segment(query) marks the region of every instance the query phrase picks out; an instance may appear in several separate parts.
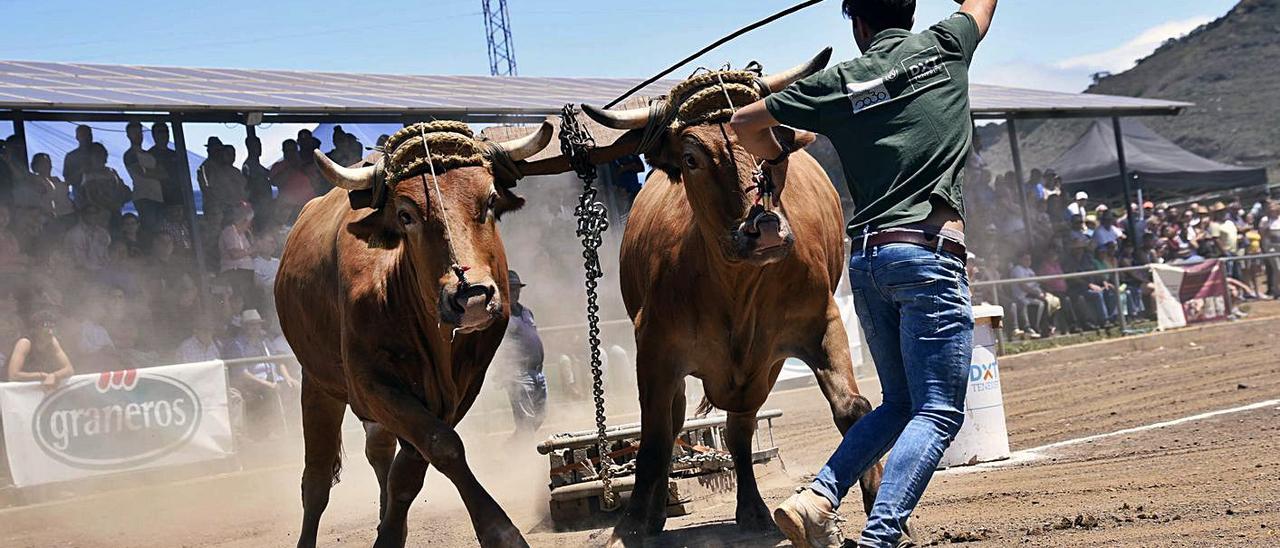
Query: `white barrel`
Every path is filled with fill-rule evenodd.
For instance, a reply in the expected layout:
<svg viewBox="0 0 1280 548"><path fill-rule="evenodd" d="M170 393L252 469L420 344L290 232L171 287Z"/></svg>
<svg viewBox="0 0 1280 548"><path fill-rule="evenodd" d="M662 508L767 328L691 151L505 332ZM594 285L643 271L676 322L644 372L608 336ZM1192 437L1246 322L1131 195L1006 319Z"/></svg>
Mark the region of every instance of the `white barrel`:
<svg viewBox="0 0 1280 548"><path fill-rule="evenodd" d="M1002 307L987 305L973 306L975 324L973 336L973 352L970 365L965 408L965 422L954 440L942 457L939 467L947 467L968 465L1010 458L1010 452L997 356L997 323L1004 315Z"/></svg>

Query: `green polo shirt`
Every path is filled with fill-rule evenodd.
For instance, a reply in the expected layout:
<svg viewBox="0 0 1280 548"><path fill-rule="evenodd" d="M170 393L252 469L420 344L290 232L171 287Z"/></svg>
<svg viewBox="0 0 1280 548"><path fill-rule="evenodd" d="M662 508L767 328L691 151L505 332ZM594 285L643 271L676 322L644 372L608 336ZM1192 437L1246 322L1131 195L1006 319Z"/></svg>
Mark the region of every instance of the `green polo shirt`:
<svg viewBox="0 0 1280 548"><path fill-rule="evenodd" d="M896 28L878 33L864 56L820 71L765 99L766 108L782 124L823 134L830 139L841 160L857 211L847 227L851 235L860 234L866 226L874 230L922 222L932 211L931 198L936 197L963 215L962 198L963 172L972 141L968 69L979 40L979 30L971 15L958 13L918 34Z"/></svg>

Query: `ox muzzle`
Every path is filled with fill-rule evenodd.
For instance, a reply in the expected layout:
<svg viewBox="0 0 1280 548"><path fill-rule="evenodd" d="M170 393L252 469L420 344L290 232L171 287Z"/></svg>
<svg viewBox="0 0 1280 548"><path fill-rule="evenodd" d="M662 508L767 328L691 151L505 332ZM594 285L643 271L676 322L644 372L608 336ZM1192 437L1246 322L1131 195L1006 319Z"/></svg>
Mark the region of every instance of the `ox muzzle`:
<svg viewBox="0 0 1280 548"><path fill-rule="evenodd" d="M469 333L484 330L493 324L502 315L502 307L495 284L490 281L480 282L460 281L442 288L439 303L440 315L443 322L454 325L456 330L461 333Z"/></svg>
<svg viewBox="0 0 1280 548"><path fill-rule="evenodd" d="M737 226L732 236L736 249L741 259L767 263L781 259L789 252L794 243L794 236L785 217L776 211L767 210L758 205L750 209L745 219Z"/></svg>

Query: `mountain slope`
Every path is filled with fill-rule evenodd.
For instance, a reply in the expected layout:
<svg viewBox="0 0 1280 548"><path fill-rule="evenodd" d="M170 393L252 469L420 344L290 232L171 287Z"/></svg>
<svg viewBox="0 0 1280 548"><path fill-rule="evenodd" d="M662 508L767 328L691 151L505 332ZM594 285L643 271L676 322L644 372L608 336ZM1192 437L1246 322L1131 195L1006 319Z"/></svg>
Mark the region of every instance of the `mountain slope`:
<svg viewBox="0 0 1280 548"><path fill-rule="evenodd" d="M1167 44L1126 72L1103 78L1085 92L1187 101L1196 104L1180 116L1146 118L1143 122L1181 146L1200 155L1227 163L1268 167L1271 181L1280 180L1280 65L1280 0L1243 0L1225 16ZM1072 144L1089 125L1084 121L1022 122L1018 125L1025 169L1047 165ZM996 171L1012 169L1005 128L989 128L988 132L999 136L984 142L984 156Z"/></svg>

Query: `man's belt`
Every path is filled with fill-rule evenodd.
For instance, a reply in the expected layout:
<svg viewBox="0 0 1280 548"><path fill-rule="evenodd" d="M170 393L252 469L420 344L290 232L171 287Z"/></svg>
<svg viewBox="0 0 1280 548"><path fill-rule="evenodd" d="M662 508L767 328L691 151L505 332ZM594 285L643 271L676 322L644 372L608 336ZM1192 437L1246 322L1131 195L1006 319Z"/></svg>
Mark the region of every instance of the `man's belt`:
<svg viewBox="0 0 1280 548"><path fill-rule="evenodd" d="M916 230L884 230L864 236L855 236L852 240L852 251L856 253L868 249L873 249L884 245L901 243L914 245L947 252L957 257L964 263L967 258L967 250L964 245L947 237Z"/></svg>

